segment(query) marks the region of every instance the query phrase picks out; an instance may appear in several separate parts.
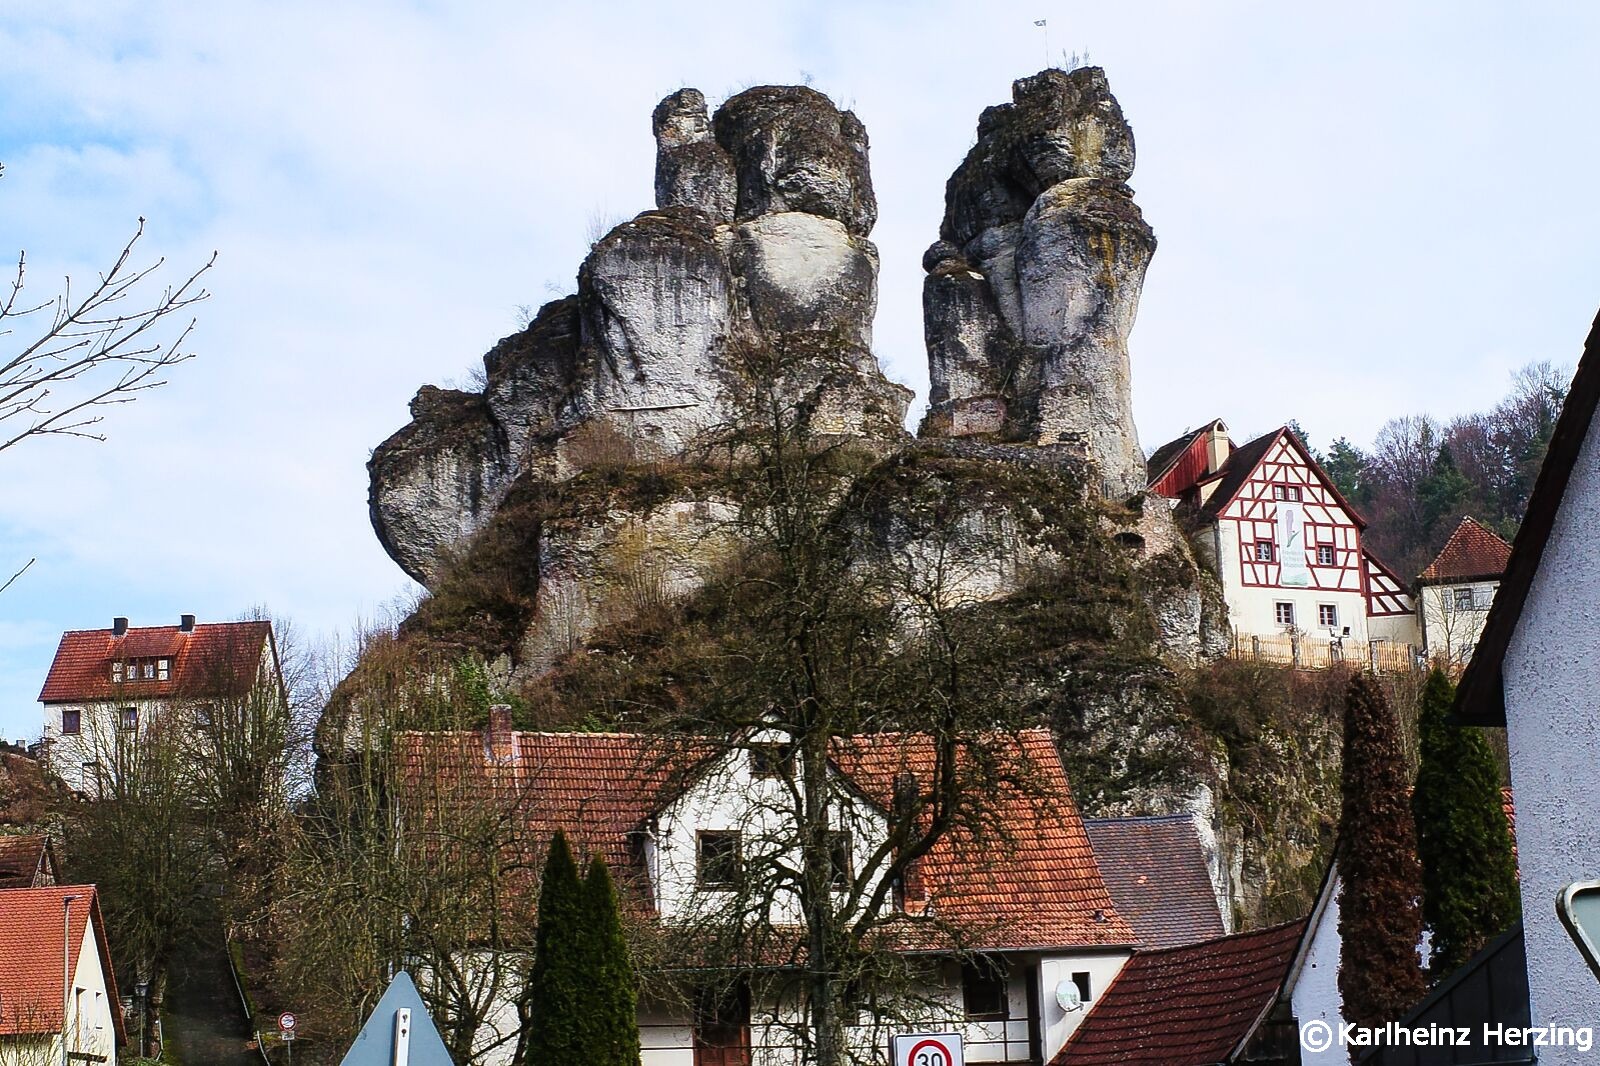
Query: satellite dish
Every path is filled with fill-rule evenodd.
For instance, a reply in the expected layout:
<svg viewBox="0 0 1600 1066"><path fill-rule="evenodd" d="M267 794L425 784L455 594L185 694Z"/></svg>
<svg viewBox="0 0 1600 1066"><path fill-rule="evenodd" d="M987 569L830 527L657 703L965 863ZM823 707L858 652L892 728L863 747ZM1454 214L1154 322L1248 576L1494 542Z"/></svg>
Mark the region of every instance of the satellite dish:
<svg viewBox="0 0 1600 1066"><path fill-rule="evenodd" d="M1064 1012L1071 1013L1081 1010L1083 1006L1082 997L1076 982L1069 978L1061 981L1057 985L1055 994L1057 1003Z"/></svg>

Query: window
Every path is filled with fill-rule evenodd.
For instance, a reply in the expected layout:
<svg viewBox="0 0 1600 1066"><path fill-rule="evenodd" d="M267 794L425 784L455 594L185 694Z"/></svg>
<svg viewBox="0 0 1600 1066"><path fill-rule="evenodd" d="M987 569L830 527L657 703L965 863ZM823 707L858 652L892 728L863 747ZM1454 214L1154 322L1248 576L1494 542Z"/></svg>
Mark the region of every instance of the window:
<svg viewBox="0 0 1600 1066"><path fill-rule="evenodd" d="M1325 627L1337 628L1338 624L1338 610L1335 604L1318 604L1318 625Z"/></svg>
<svg viewBox="0 0 1600 1066"><path fill-rule="evenodd" d="M97 785L101 784L101 768L99 763L95 761L87 761L82 764L82 781L85 788L92 783Z"/></svg>
<svg viewBox="0 0 1600 1066"><path fill-rule="evenodd" d="M794 750L792 745L776 743L755 743L750 745L750 774L756 778L792 778L794 769Z"/></svg>
<svg viewBox="0 0 1600 1066"><path fill-rule="evenodd" d="M1071 974L1071 979L1076 986L1082 1002L1087 1003L1092 999L1091 990L1090 973L1086 971L1076 971Z"/></svg>
<svg viewBox="0 0 1600 1066"><path fill-rule="evenodd" d="M1334 545L1318 545L1316 549L1316 557L1317 565L1324 566L1333 566L1337 564L1336 550Z"/></svg>
<svg viewBox="0 0 1600 1066"><path fill-rule="evenodd" d="M211 704L200 704L195 707L195 725L201 728L210 729L215 723L215 707Z"/></svg>
<svg viewBox="0 0 1600 1066"><path fill-rule="evenodd" d="M1302 487L1295 485L1273 484L1273 498L1276 500L1297 502L1302 500Z"/></svg>
<svg viewBox="0 0 1600 1066"><path fill-rule="evenodd" d="M81 733L81 709L64 709L62 713L62 733L66 735L77 735Z"/></svg>
<svg viewBox="0 0 1600 1066"><path fill-rule="evenodd" d="M831 876L832 885L839 888L847 887L853 878L852 842L848 832L834 832L829 834L829 845Z"/></svg>
<svg viewBox="0 0 1600 1066"><path fill-rule="evenodd" d="M701 831L697 838L697 882L702 888L728 889L735 888L742 874L741 835L738 831Z"/></svg>
<svg viewBox="0 0 1600 1066"><path fill-rule="evenodd" d="M962 963L964 1013L969 1020L1001 1020L1008 1017L1007 977L1002 964L992 958L980 957Z"/></svg>
<svg viewBox="0 0 1600 1066"><path fill-rule="evenodd" d="M124 707L119 709L119 728L124 731L134 731L138 725L138 709L134 707Z"/></svg>
<svg viewBox="0 0 1600 1066"><path fill-rule="evenodd" d="M147 680L153 680L155 677L155 662L152 660L146 660L142 665L143 678Z"/></svg>
<svg viewBox="0 0 1600 1066"><path fill-rule="evenodd" d="M157 659L156 668L157 679L163 681L169 680L170 674L170 659L166 658Z"/></svg>
<svg viewBox="0 0 1600 1066"><path fill-rule="evenodd" d="M1293 626L1295 622L1295 608L1293 602L1279 601L1274 604L1275 619L1278 625Z"/></svg>
<svg viewBox="0 0 1600 1066"><path fill-rule="evenodd" d="M1453 590L1453 604L1455 610L1473 610L1475 605L1474 590L1470 588L1457 588Z"/></svg>
<svg viewBox="0 0 1600 1066"><path fill-rule="evenodd" d="M124 678L124 663L119 660L111 663L111 679L113 683L121 683Z"/></svg>
<svg viewBox="0 0 1600 1066"><path fill-rule="evenodd" d="M1274 557L1274 545L1272 540L1256 540L1254 547L1255 551L1254 557L1256 562L1271 562Z"/></svg>

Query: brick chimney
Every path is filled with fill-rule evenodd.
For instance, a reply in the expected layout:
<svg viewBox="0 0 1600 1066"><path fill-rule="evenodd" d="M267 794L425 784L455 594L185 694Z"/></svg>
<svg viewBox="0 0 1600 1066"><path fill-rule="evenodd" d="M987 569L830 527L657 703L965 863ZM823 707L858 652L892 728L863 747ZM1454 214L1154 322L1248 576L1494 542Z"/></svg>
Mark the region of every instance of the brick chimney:
<svg viewBox="0 0 1600 1066"><path fill-rule="evenodd" d="M122 616L118 616L113 618L112 632L114 637L120 637L125 636L129 628L129 618Z"/></svg>
<svg viewBox="0 0 1600 1066"><path fill-rule="evenodd" d="M194 632L197 617L193 614L182 614L180 617L180 624L179 628L181 633L190 633Z"/></svg>
<svg viewBox="0 0 1600 1066"><path fill-rule="evenodd" d="M514 764L518 757L516 738L512 723L511 708L504 704L497 704L490 707L489 718L484 735L485 759L492 764Z"/></svg>

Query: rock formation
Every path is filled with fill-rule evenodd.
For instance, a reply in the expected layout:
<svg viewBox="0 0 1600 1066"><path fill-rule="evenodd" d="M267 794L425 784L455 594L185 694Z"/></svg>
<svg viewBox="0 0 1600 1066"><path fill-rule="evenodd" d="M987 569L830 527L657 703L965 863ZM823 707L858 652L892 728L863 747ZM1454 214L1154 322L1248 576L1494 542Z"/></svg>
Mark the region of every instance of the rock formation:
<svg viewBox="0 0 1600 1066"><path fill-rule="evenodd" d="M383 545L409 575L426 585L436 577L442 555L480 530L518 476L560 481L594 464L680 455L725 430L739 418L732 400L753 370L748 353L779 353L760 362L821 433L901 443L910 390L886 380L870 349L878 270L877 250L867 237L877 216L863 125L815 90L802 87L756 87L733 96L710 118L702 93L686 88L664 99L654 112L657 208L620 225L597 242L579 270L577 295L548 304L523 332L501 341L484 359L487 387L480 395L424 387L412 404L412 422L377 448L369 464L371 516Z"/></svg>
<svg viewBox="0 0 1600 1066"><path fill-rule="evenodd" d="M1143 465L1132 423L1127 339L1154 239L1125 184L1134 167L1133 136L1100 70L1048 71L1015 83L1012 102L983 112L977 143L949 180L941 238L925 255L924 309L932 394L919 439L903 428L910 391L886 380L871 350L879 258L869 238L877 213L862 123L808 87L754 87L711 112L698 90L675 91L654 109L656 205L597 240L578 272L576 293L544 306L529 325L487 352L481 392L422 388L411 404L411 422L377 448L369 464L371 519L386 550L431 593L400 629L428 670L470 651L488 662L498 685L579 718L608 686L678 689L700 672L691 656L716 634L726 576L749 564L751 449L753 399L777 400L840 460L817 486L833 545L871 576L905 642L929 602L966 611L1004 637L1000 683L1024 690L1059 738L1081 805L1098 814L1194 809L1212 826L1234 870L1300 876L1318 832L1325 761L1300 721L1272 733L1213 693L1191 706L1189 667L1220 655L1228 634L1220 594L1162 502L1143 498ZM1285 793L1310 797L1291 811Z"/></svg>
<svg viewBox="0 0 1600 1066"><path fill-rule="evenodd" d="M932 436L992 435L997 438L1066 445L1096 462L1106 495L1123 499L1144 489L1144 464L1133 423L1127 340L1155 239L1125 184L1134 167L1134 137L1099 67L1069 72L1051 69L1013 84L1013 103L989 107L979 119L977 142L949 180L940 238L924 256L925 335L930 359L930 409L921 431Z"/></svg>

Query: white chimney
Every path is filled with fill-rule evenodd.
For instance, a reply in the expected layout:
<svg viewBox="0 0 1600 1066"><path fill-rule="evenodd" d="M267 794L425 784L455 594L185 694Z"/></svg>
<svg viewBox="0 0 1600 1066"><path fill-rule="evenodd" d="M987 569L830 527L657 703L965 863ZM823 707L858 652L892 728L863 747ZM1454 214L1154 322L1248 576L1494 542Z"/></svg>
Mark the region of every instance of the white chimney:
<svg viewBox="0 0 1600 1066"><path fill-rule="evenodd" d="M1207 475L1216 474L1228 459L1231 447L1228 429L1221 420L1216 420L1207 433Z"/></svg>

